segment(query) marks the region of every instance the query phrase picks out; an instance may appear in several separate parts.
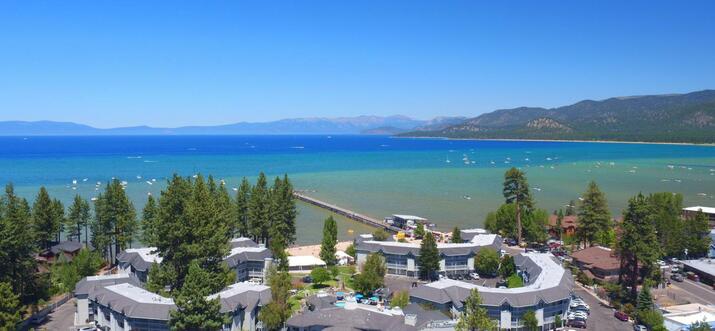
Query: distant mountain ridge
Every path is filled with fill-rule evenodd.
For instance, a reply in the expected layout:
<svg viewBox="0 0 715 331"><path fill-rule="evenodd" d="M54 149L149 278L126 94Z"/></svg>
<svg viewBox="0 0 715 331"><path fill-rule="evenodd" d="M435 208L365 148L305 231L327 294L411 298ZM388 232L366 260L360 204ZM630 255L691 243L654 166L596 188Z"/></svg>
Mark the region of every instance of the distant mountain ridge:
<svg viewBox="0 0 715 331"><path fill-rule="evenodd" d="M448 117L429 121L413 119L402 115L393 116L365 116L330 118L302 118L286 119L268 122L242 122L224 125L206 126L188 126L173 128L162 128L145 126L125 127L103 129L70 122L40 121L29 122L25 121L0 121L0 136L66 135L211 135L234 134L358 134L380 128L392 128L392 131L384 134L391 134L419 129L420 127L431 123L447 121Z"/></svg>
<svg viewBox="0 0 715 331"><path fill-rule="evenodd" d="M441 129L414 131L402 134L404 136L429 136L454 138L501 139L588 140L639 141L656 142L715 143L715 90L705 90L684 94L648 95L644 96L616 97L599 101L585 100L571 105L555 108L525 107L496 110Z"/></svg>

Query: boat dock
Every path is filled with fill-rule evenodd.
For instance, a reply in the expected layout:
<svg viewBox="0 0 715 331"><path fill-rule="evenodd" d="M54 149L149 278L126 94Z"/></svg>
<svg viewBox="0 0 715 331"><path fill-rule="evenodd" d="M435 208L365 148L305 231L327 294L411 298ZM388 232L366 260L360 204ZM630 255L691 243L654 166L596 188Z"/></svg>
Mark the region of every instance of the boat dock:
<svg viewBox="0 0 715 331"><path fill-rule="evenodd" d="M299 200L321 208L325 209L334 213L362 223L396 233L403 230L402 229L388 224L380 220L364 215L355 212L348 209L337 206L311 197L299 192L294 192L293 195Z"/></svg>

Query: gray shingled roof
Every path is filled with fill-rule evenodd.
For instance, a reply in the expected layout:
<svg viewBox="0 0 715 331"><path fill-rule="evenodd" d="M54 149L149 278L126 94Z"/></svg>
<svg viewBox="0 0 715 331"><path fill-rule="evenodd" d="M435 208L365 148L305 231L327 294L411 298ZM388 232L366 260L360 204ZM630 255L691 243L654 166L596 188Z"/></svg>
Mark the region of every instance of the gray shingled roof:
<svg viewBox="0 0 715 331"><path fill-rule="evenodd" d="M248 249L244 250L235 247L232 251L231 255L224 259L227 264L229 268L234 268L239 264L246 261L263 261L267 258L272 257L272 253L269 249L265 248L258 249L257 247L244 247Z"/></svg>
<svg viewBox="0 0 715 331"><path fill-rule="evenodd" d="M73 253L78 251L84 247L82 243L77 241L63 241L55 245L51 246L50 250L53 254L57 255L61 252Z"/></svg>
<svg viewBox="0 0 715 331"><path fill-rule="evenodd" d="M569 297L573 288L573 279L571 273L565 269L560 279L547 282L539 278L543 270L534 261L523 255L517 255L514 262L522 270L528 270L530 277L529 281L524 288L510 289L495 289L481 287L468 283L450 280L439 281L431 284L444 284L448 286L437 286L423 285L411 290L410 296L440 304L450 303L457 308L461 308L463 303L470 294L471 288L478 287L484 306L500 306L506 302L513 307L526 307L534 305L541 301L545 303L552 303ZM543 287L538 284L544 283Z"/></svg>
<svg viewBox="0 0 715 331"><path fill-rule="evenodd" d="M221 307L221 312L230 312L235 311L240 308L250 312L257 306L263 306L271 302L271 291L268 286L253 284L245 282L233 284L216 294L209 296L212 299L216 297L220 297Z"/></svg>
<svg viewBox="0 0 715 331"><path fill-rule="evenodd" d="M121 252L121 253L117 255L116 260L121 263L129 263L135 270L142 271L148 271L154 262L144 260L138 252L134 252L125 250Z"/></svg>
<svg viewBox="0 0 715 331"><path fill-rule="evenodd" d="M90 298L103 306L110 307L115 311L120 312L128 318L145 319L168 321L171 310L176 310L176 306L171 299L162 297L155 294L150 294L157 300L141 300L135 297L121 294L111 289L116 286L122 286L122 284L97 288L94 293L90 294Z"/></svg>
<svg viewBox="0 0 715 331"><path fill-rule="evenodd" d="M288 327L305 328L315 326L321 326L326 328L323 330L374 330L405 331L419 330L418 328L404 324L404 316L384 314L363 309L347 309L335 307L316 311L308 311L292 316L286 323Z"/></svg>
<svg viewBox="0 0 715 331"><path fill-rule="evenodd" d="M230 248L243 247L259 247L259 245L255 242L249 238L243 237L239 237L231 240L229 244L230 244Z"/></svg>
<svg viewBox="0 0 715 331"><path fill-rule="evenodd" d="M95 276L83 277L76 285L74 291L75 296L79 296L90 295L97 289L112 285L127 283L139 286L138 281L125 274L112 274L114 275Z"/></svg>
<svg viewBox="0 0 715 331"><path fill-rule="evenodd" d="M359 251L366 251L371 253L380 252L384 254L406 255L410 254L414 256L419 256L420 247L419 245L404 243L398 243L390 241L383 242L371 240L357 240L355 248ZM500 236L494 236L494 240L487 245L483 245L471 243L451 244L438 244L438 249L441 255L448 256L454 256L475 254L481 249L487 247L497 250L501 249L501 242L502 240Z"/></svg>

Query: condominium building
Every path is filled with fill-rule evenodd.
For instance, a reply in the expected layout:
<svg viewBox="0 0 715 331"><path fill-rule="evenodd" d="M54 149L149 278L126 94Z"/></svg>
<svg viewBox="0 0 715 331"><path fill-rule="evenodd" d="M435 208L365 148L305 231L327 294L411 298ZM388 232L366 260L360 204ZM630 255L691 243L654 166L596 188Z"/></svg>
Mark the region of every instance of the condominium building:
<svg viewBox="0 0 715 331"><path fill-rule="evenodd" d="M86 277L77 284L75 291L75 296L77 300L75 318L75 327L88 326L98 327L103 330L123 331L136 330L161 331L169 330L168 322L170 317L170 311L178 309L172 299L150 292L142 288L133 277L125 274ZM229 324L223 326L223 330L256 330L258 326L258 316L260 307L270 302L271 298L269 287L247 282L234 284L219 292L206 298L213 299L219 298L222 313L226 313L231 319Z"/></svg>
<svg viewBox="0 0 715 331"><path fill-rule="evenodd" d="M450 311L453 316L460 316L464 303L473 288L478 290L482 300L482 307L486 308L489 316L495 321L500 329L518 330L523 327L523 315L529 311L533 311L537 318L539 325L549 330L554 324L557 316L565 321L573 290L573 279L571 273L563 268L551 253L523 253L514 257L518 270L525 282L524 287L512 288L492 288L455 280L445 279L419 286L411 290L410 294L412 302L429 304L441 310Z"/></svg>
<svg viewBox="0 0 715 331"><path fill-rule="evenodd" d="M369 234L362 234L356 240L357 265L361 265L366 261L368 254L378 253L384 256L388 274L405 276L415 278L419 276L419 267L417 263L417 259L420 253L420 245L416 243L389 241L377 241ZM500 251L502 240L500 236L493 234L475 234L467 243L438 243L437 247L440 254L440 273L448 275L465 274L474 271L474 258L479 250L488 248Z"/></svg>

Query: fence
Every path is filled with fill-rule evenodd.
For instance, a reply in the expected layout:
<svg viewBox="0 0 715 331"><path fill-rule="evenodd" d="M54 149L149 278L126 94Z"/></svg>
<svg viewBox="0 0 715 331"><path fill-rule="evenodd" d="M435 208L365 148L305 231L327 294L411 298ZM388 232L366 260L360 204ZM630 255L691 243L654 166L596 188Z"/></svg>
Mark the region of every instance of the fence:
<svg viewBox="0 0 715 331"><path fill-rule="evenodd" d="M42 323L46 319L48 315L58 307L69 301L72 297L72 293L67 293L59 300L53 303L49 304L42 309L34 313L29 317L20 323L17 327L17 331L27 331L31 325L36 325Z"/></svg>

